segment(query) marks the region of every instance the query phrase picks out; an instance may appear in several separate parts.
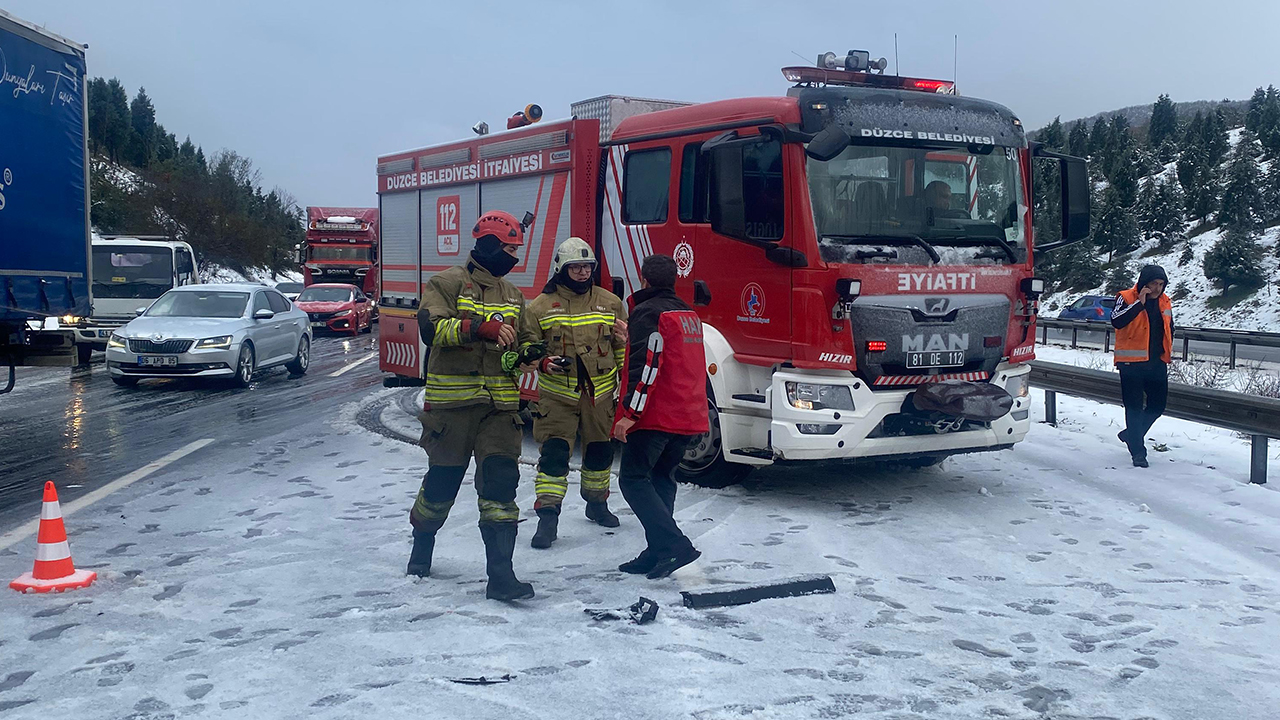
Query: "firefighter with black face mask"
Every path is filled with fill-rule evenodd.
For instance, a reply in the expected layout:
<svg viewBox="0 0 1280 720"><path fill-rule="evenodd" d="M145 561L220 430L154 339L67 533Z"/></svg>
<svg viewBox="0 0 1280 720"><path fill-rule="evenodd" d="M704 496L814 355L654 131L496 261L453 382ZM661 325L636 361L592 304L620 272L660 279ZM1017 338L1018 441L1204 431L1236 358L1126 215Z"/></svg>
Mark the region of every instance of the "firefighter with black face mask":
<svg viewBox="0 0 1280 720"><path fill-rule="evenodd" d="M473 455L477 466L475 481L480 514L479 526L486 551L488 582L486 597L508 601L533 597L533 586L519 581L511 567L519 512L515 499L519 477L518 462L522 441L517 378L521 371L532 370L543 355L536 322L532 322L520 289L503 278L518 262L517 253L523 244L524 228L510 213L494 211L481 215L472 233L477 242L465 266L451 268L431 277L425 285L417 318L422 341L431 348L427 371L421 442L429 456L429 468L410 514L414 543L407 572L422 577L430 576L436 532L444 525Z"/></svg>
<svg viewBox="0 0 1280 720"><path fill-rule="evenodd" d="M590 246L580 238L570 237L559 246L554 257L554 274L541 295L530 302L527 312L539 330L549 354L539 364L539 398L534 415L534 438L541 445L537 478L535 509L540 522L530 544L535 548L548 548L555 541L562 502L566 493L570 459L576 438L580 437L583 446L580 491L586 503L585 517L605 527L617 527L620 521L608 508L613 450L610 437L618 386L618 374L627 348L626 308L618 297L593 283L596 258Z"/></svg>

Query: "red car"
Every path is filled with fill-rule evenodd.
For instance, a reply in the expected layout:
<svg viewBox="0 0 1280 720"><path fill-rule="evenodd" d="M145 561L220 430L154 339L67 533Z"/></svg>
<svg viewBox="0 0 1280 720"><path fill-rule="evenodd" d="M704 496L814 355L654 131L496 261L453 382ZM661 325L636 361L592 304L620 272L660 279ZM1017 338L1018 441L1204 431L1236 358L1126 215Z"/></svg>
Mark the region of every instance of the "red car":
<svg viewBox="0 0 1280 720"><path fill-rule="evenodd" d="M373 301L354 285L330 283L307 286L293 303L307 314L314 331L328 330L338 333L349 333L353 336L360 332L371 331L374 312Z"/></svg>

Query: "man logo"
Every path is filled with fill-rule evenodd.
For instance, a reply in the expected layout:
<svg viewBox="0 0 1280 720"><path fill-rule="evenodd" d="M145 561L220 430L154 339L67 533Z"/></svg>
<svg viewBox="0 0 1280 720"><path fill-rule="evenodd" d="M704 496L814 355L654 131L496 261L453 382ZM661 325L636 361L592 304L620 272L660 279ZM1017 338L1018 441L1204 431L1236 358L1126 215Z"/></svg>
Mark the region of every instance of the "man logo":
<svg viewBox="0 0 1280 720"><path fill-rule="evenodd" d="M926 298L924 303L925 305L925 313L931 315L943 315L947 313L950 303L949 299L945 297L938 297L936 298Z"/></svg>

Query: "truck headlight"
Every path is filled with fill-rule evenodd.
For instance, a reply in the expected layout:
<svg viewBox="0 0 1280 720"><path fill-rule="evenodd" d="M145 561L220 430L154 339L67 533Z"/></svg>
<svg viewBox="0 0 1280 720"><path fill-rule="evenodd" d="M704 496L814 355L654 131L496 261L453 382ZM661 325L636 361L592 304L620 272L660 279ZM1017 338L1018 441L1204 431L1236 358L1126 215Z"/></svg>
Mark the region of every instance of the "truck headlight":
<svg viewBox="0 0 1280 720"><path fill-rule="evenodd" d="M72 315L65 315L60 318L61 325L72 326L78 326L84 322L84 318Z"/></svg>
<svg viewBox="0 0 1280 720"><path fill-rule="evenodd" d="M1018 375L1007 380L1005 388L1008 393L1013 397L1017 398L1022 397L1027 397L1029 393L1029 373Z"/></svg>
<svg viewBox="0 0 1280 720"><path fill-rule="evenodd" d="M197 342L195 348L198 349L224 349L229 348L232 340L232 335L220 336L202 339Z"/></svg>
<svg viewBox="0 0 1280 720"><path fill-rule="evenodd" d="M122 349L126 348L126 339L114 333L113 333L109 336L107 344L108 348Z"/></svg>
<svg viewBox="0 0 1280 720"><path fill-rule="evenodd" d="M798 382L786 382L785 386L788 402L793 408L807 410L854 410L855 406L850 389L846 386L840 385L826 385Z"/></svg>

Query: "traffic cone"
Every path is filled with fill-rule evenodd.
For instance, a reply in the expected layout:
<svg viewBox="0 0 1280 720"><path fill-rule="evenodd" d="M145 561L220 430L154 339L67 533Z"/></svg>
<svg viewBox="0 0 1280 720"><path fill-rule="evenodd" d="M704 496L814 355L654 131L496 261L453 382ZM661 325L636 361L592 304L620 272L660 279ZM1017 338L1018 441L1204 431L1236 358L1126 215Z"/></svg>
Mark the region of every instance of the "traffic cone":
<svg viewBox="0 0 1280 720"><path fill-rule="evenodd" d="M43 593L53 591L58 592L87 587L96 579L96 572L76 569L72 560L55 487L50 481L45 483L38 535L38 545L33 570L20 576L9 584L12 589L26 593L30 592Z"/></svg>

